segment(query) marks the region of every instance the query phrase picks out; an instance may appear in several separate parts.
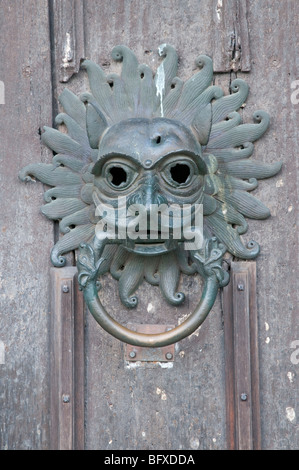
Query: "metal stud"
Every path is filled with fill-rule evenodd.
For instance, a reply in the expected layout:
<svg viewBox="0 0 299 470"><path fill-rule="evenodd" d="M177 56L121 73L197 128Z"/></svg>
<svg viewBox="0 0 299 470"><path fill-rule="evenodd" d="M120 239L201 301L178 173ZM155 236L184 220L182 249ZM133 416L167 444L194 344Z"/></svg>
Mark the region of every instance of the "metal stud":
<svg viewBox="0 0 299 470"><path fill-rule="evenodd" d="M70 401L70 396L68 395L63 395L62 398L63 403L69 403Z"/></svg>
<svg viewBox="0 0 299 470"><path fill-rule="evenodd" d="M132 359L136 357L136 352L135 351L131 351L129 354L130 358L132 358Z"/></svg>

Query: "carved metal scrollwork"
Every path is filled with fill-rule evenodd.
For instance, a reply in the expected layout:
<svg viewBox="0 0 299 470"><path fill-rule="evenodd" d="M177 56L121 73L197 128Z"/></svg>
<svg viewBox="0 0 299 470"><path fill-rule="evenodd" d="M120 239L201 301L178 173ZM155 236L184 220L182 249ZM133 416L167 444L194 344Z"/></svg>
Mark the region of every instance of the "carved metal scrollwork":
<svg viewBox="0 0 299 470"><path fill-rule="evenodd" d="M51 259L54 266L63 266L65 262L64 254L79 248L77 259L80 284L90 311L103 328L123 341L140 346L162 346L177 341L190 334L203 322L212 307L219 287L228 284L228 273L222 269L222 258L227 251L240 259L253 259L260 253L258 244L251 241L246 247L241 237L248 229L246 218L263 219L270 215L268 208L250 193L257 187L259 179L271 177L281 169L281 163L265 164L250 159L254 149L253 142L263 135L269 124L269 115L263 111L255 111L252 124L243 124L238 110L246 100L249 86L239 78L231 83L231 94L225 96L221 88L212 85L213 70L212 59L203 55L196 60L199 71L185 82L177 77L178 55L171 45L162 45L158 50L163 60L154 75L148 65L140 64L131 50L124 46L115 46L111 58L122 63L122 73L106 75L100 67L87 59L81 66L87 71L91 91L77 97L66 88L58 99L65 112L57 115L56 124L66 125L68 134L45 126L42 141L56 153L51 164L38 163L29 165L20 171L21 180L30 181L33 177L50 186L44 196L46 204L42 208L43 215L58 221L62 236L52 250ZM204 281L202 298L192 315L182 324L169 332L153 335L135 333L118 324L104 309L98 297L99 279L105 272L110 272L113 278L118 280L120 298L125 307L131 308L137 305L136 289L144 281L159 287L166 300L173 305L180 305L186 296L178 288L181 272L190 275L198 272ZM193 226L197 207L201 207L202 213L201 246L188 246L183 218L173 216L166 227L163 210L169 215L169 207L188 207ZM154 206L159 208L155 236L147 229L140 229L142 221L150 222L150 210ZM113 226L118 236L112 237L109 229ZM174 230L180 230L180 235L175 237ZM144 207L142 220L139 207ZM126 216L119 215L122 209Z"/></svg>

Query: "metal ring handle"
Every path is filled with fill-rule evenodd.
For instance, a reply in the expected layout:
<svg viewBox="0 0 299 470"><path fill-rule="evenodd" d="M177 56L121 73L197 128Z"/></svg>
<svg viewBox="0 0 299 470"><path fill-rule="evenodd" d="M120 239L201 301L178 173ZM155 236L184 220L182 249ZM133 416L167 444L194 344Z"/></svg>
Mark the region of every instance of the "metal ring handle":
<svg viewBox="0 0 299 470"><path fill-rule="evenodd" d="M193 333L204 321L214 304L218 291L219 283L215 275L211 275L206 279L201 299L193 313L180 325L167 332L155 334L146 334L133 331L121 325L110 316L99 299L96 285L96 281L91 281L87 283L84 289L84 299L91 313L100 326L110 334L123 342L136 346L149 347L161 347L169 345L179 341Z"/></svg>
<svg viewBox="0 0 299 470"><path fill-rule="evenodd" d="M134 346L147 347L161 347L169 345L179 341L193 333L203 322L213 307L219 287L222 287L228 283L229 279L229 274L223 270L222 265L223 254L225 251L225 247L218 243L217 239L214 237L206 241L202 253L196 252L192 254L193 261L197 264L197 271L204 280L204 286L201 298L193 313L180 325L167 332L155 334L149 334L133 331L125 327L120 324L110 316L100 301L98 294L98 274L101 263L105 260L101 256L104 244L99 250L94 250L91 245L83 243L80 246L80 253L77 260L77 264L79 273L78 278L81 290L84 290L84 299L91 313L99 325L110 334L120 340Z"/></svg>

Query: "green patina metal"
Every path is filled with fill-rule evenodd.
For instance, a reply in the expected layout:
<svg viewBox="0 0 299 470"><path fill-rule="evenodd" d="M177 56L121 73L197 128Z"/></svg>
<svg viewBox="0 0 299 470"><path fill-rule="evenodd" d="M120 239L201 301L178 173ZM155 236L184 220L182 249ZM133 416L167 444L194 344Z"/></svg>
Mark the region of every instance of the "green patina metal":
<svg viewBox="0 0 299 470"><path fill-rule="evenodd" d="M60 230L63 234L52 250L51 259L54 266L63 266L65 262L64 254L79 248L77 259L80 284L90 311L101 326L121 340L139 346L163 346L179 340L192 333L206 317L214 303L218 288L228 283L228 275L222 268L222 260L226 251L241 259L254 259L259 253L259 245L252 240L246 247L241 238L248 228L246 218L263 219L270 215L268 208L249 193L257 187L257 180L273 176L281 169L281 163L265 164L249 159L254 149L253 142L263 135L269 124L269 115L263 111L255 111L252 124L242 124L238 110L246 100L249 86L239 78L231 83L231 94L225 96L221 88L211 85L213 76L212 59L202 55L196 61L199 71L185 82L177 77L178 59L176 51L169 45L162 45L159 50L162 61L155 74L147 65L139 64L133 52L125 46L116 46L112 52L112 59L123 62L121 74L106 75L100 67L86 59L81 66L87 71L91 92L77 97L66 88L58 99L65 112L57 116L56 124L65 124L68 134L46 127L42 137L43 142L56 153L51 164L38 163L29 165L19 172L21 180L30 181L33 177L50 186L44 196L46 203L41 210L48 218L59 221ZM185 299L184 292L177 292L181 273L192 275L197 272L204 280L202 298L194 312L183 324L169 332L153 335L131 332L112 319L102 306L98 296L99 277L107 271L118 281L120 298L126 307L131 308L137 305L136 289L144 281L159 287L166 300L173 305L180 305ZM101 218L96 209L99 205L116 207L119 197L126 197L126 208L138 203L148 209L153 205L203 205L203 247L197 250L184 250L184 239L164 239L161 226L158 239L152 239L151 233L131 239L108 239L104 229L96 235Z"/></svg>

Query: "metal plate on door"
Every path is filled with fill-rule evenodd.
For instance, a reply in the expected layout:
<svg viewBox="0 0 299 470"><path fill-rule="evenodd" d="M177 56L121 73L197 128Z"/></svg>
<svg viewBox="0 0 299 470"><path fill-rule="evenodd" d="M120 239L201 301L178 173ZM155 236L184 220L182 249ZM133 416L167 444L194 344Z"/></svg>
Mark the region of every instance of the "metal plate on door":
<svg viewBox="0 0 299 470"><path fill-rule="evenodd" d="M139 361L144 362L174 362L174 344L167 346L154 348L146 347L134 346L126 343L125 348L125 360L133 362ZM174 328L174 325L142 324L135 324L131 323L129 326L132 330L137 332L149 334L156 334L168 331Z"/></svg>

